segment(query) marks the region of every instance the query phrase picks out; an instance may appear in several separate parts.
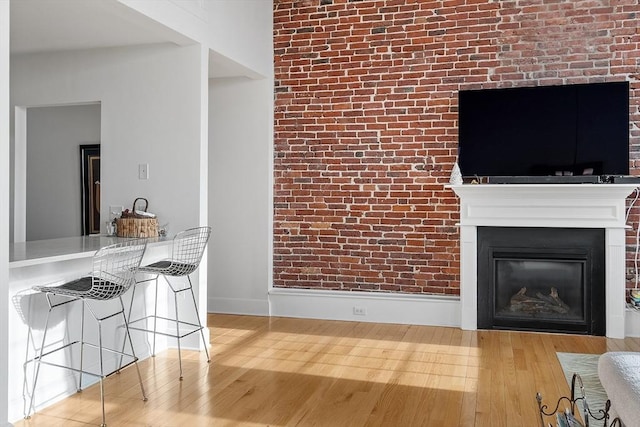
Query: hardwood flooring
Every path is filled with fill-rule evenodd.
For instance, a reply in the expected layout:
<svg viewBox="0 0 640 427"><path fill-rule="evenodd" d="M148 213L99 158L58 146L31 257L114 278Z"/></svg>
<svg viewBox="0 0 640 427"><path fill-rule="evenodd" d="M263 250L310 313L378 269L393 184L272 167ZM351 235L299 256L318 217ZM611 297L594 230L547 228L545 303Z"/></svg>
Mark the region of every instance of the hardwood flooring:
<svg viewBox="0 0 640 427"><path fill-rule="evenodd" d="M598 353L620 350L640 351L640 338L617 340L601 337L498 331L464 331L452 328L227 315L209 315L212 361L209 365L203 352L183 351L184 381L178 381L177 351L171 350L139 363L149 400L142 402L134 368L106 379L106 406L108 426L340 426L539 426L535 396L537 390L551 403L569 391L555 352ZM40 410L29 419L16 423L16 427L78 427L100 424L99 388L94 386L57 404Z"/></svg>

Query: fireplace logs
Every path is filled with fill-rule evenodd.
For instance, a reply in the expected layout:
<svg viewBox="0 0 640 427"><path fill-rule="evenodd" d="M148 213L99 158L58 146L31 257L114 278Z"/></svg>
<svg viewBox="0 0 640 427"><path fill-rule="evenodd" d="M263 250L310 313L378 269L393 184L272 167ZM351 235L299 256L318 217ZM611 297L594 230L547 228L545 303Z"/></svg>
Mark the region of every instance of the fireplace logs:
<svg viewBox="0 0 640 427"><path fill-rule="evenodd" d="M570 307L559 298L557 288L551 287L549 295L544 295L538 291L535 296L530 296L526 294L527 288L523 286L516 294L511 297L508 311L515 312L521 312L529 314L542 314L549 313L566 314L570 312Z"/></svg>

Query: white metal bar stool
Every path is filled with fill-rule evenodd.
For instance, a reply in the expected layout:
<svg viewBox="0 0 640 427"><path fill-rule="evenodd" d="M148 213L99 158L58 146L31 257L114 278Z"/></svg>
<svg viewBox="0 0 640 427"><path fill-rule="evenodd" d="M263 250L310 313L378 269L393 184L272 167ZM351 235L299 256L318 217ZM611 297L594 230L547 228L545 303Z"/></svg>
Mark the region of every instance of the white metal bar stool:
<svg viewBox="0 0 640 427"><path fill-rule="evenodd" d="M180 374L179 380L183 380L180 339L200 331L208 363L210 360L208 347L199 314L190 276L198 268L211 233L211 227L204 226L185 230L177 234L173 240L171 257L139 268L138 272L153 275L151 279L137 281L133 289L129 310L130 316L134 301L136 287L146 282L155 282L154 307L154 313L138 319L129 321L130 329L153 333L153 342L152 355L155 355L156 339L157 334L173 338L177 341ZM158 315L158 276L163 276L169 289L173 293L175 318L170 318ZM178 295L183 292L190 292L193 303L193 309L194 321L187 321L179 315ZM166 321L171 325L175 325L175 332L169 331L159 331L157 326L158 320ZM169 277L173 278L186 277L186 282L178 283L174 280L170 282ZM149 327L147 321L152 320L153 326Z"/></svg>
<svg viewBox="0 0 640 427"><path fill-rule="evenodd" d="M92 260L93 267L90 275L56 286L33 286L34 290L45 294L49 309L46 320L39 355L24 364L36 362L33 380L33 389L26 418L30 416L34 403L34 396L41 364L54 366L71 370L79 374L78 391L82 390L82 374L99 377L102 414L102 427L106 426L103 379L129 365L135 364L143 399L147 400L129 330L122 300L122 296L135 281L135 275L146 249L146 240L136 239L107 246L97 251ZM82 301L80 332L81 339L63 344L54 349L45 351L48 325L52 310L75 301ZM103 346L102 321L122 315L125 333L122 351ZM68 351L74 345L80 346L79 369L73 366L47 361L47 357L59 351ZM98 330L97 344L85 341L85 308L97 322ZM99 372L90 371L85 368L83 358L86 347L98 349ZM106 373L104 357L107 352L119 359L112 371ZM105 309L106 301L118 298L119 307ZM131 353L124 352L127 340L131 348Z"/></svg>

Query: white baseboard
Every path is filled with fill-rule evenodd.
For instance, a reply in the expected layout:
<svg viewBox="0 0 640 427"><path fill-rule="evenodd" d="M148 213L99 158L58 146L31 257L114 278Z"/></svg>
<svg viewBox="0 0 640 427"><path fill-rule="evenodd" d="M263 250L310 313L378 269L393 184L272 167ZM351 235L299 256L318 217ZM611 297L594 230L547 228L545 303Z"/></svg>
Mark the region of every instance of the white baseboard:
<svg viewBox="0 0 640 427"><path fill-rule="evenodd" d="M298 289L283 289L277 288L270 291L268 300L233 299L225 298L209 298L208 312L214 313L303 318L387 323L410 324L434 326L460 327L461 312L459 297L453 296L415 295L363 292L329 291ZM629 337L640 337L640 311L627 309L625 313L625 335ZM364 314L355 314L354 308L364 309Z"/></svg>
<svg viewBox="0 0 640 427"><path fill-rule="evenodd" d="M272 289L269 295L272 316L306 318L368 322L390 323L460 327L460 302L458 297L440 296L431 296L383 293L282 289Z"/></svg>
<svg viewBox="0 0 640 427"><path fill-rule="evenodd" d="M269 316L269 299L250 299L228 298L224 298L208 297L208 313L233 314L248 315L265 316Z"/></svg>

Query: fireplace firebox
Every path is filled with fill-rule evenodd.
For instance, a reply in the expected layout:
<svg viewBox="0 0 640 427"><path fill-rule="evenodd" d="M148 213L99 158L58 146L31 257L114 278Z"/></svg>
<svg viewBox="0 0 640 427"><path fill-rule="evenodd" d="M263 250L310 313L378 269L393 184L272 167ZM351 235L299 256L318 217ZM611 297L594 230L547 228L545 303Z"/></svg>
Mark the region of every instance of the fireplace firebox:
<svg viewBox="0 0 640 427"><path fill-rule="evenodd" d="M507 329L604 335L606 331L605 316L605 234L603 229L581 228L492 227L478 227L478 280L478 327L485 329Z"/></svg>

